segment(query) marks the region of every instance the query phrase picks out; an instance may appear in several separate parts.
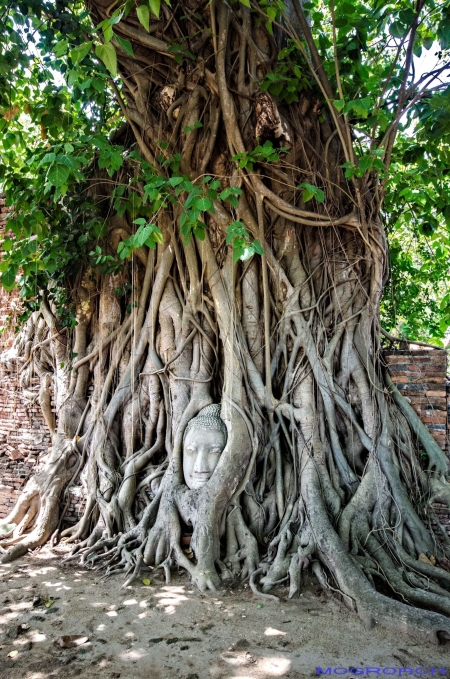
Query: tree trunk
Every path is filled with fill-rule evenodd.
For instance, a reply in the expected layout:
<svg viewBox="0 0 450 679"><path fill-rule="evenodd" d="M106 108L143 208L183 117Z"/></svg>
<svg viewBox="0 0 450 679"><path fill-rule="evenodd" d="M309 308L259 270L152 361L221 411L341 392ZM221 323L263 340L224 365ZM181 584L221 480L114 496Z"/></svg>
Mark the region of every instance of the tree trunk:
<svg viewBox="0 0 450 679"><path fill-rule="evenodd" d="M388 269L386 239L379 218L380 192L372 175L356 183L345 180L341 167L346 159L339 131L314 89L303 92L298 103L282 105L260 89L261 79L274 68L285 39L281 30L270 35L257 15L243 5L187 0L161 8L161 19L153 18L149 33L139 24L134 9L114 27L116 34L132 42L134 58L116 44L123 89L115 92L145 161L162 177L185 176L209 199L203 218L208 226L188 239L181 236L187 192L179 191L177 200L165 200L154 218L165 239L154 251L143 245L122 273L95 278L88 270L78 288L77 325L72 336L60 327L54 309L46 306L29 320L24 332L32 339L33 349L20 339L5 360L41 377L41 404L55 444L44 469L29 481L17 506L4 523L13 525L2 561L8 561L43 543L62 526L57 511L69 484L83 480L87 500L85 513L78 525L60 534L76 544L73 557L112 573L124 571L130 583L145 563L164 568L168 579L173 562L186 569L201 590L219 588L221 580L248 579L253 592L265 597L273 586L288 579L292 598L301 590L303 571L310 568L324 588L334 592L369 625L382 624L435 640L450 633L450 574L438 564L449 552L448 537L441 544L429 530L426 507L434 498L449 503L445 456L384 372L379 341L379 304ZM190 489L183 474L187 425L208 405L219 402L227 433L226 445L209 481ZM133 232L131 213L110 219L104 247L113 247ZM259 240L265 254L234 264L233 253ZM109 18L110 1L87 2L95 24ZM306 208L300 184L304 182L325 190L325 203L317 192ZM220 200L209 193L211 176L231 198ZM48 393L51 381L57 398L57 424L53 423ZM244 233L234 246L225 241L230 223ZM427 470L420 468L415 431L428 458ZM115 290L129 282L132 291L119 300ZM146 187L139 181L127 189L143 197ZM257 145L271 150L272 157L251 154ZM128 182L131 164L117 179L117 184ZM184 547L191 533L190 554Z"/></svg>

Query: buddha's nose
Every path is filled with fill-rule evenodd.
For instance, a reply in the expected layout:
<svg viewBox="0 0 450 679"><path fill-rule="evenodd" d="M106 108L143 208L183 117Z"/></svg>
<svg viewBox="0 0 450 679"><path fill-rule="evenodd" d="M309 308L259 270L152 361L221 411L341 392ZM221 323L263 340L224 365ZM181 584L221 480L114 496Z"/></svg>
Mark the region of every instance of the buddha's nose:
<svg viewBox="0 0 450 679"><path fill-rule="evenodd" d="M206 451L202 448L200 448L196 460L194 468L194 473L204 473L209 471L207 467L207 458Z"/></svg>

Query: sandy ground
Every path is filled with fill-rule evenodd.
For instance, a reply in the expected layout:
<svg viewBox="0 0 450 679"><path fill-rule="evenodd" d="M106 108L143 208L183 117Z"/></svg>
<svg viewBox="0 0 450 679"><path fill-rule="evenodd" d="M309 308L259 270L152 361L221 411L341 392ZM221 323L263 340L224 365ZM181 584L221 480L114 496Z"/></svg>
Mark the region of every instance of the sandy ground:
<svg viewBox="0 0 450 679"><path fill-rule="evenodd" d="M366 630L360 621L337 602L328 598L312 582L297 601L266 602L254 597L245 586L223 593L202 595L192 587L186 575L175 575L171 586L166 586L159 571L142 576L152 579L149 587L140 581L124 590L120 576L103 581L97 573L73 565L61 566L61 547L53 552L47 549L7 566L0 566L0 679L89 678L104 679L267 679L282 677L294 679L317 676L317 668L360 668L366 673L368 667L410 668L433 667L438 671L447 666L446 676L450 677L450 646L430 646L415 644L412 639L380 628ZM90 640L77 648L63 649L54 643L63 635L86 635ZM285 596L287 591L280 588L278 593Z"/></svg>

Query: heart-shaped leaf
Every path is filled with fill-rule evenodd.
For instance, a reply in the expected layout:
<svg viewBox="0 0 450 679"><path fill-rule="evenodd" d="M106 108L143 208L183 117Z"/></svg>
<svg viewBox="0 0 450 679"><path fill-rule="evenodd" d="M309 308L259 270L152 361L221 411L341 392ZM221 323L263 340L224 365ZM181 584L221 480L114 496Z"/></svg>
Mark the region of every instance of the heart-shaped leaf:
<svg viewBox="0 0 450 679"><path fill-rule="evenodd" d="M160 12L160 0L149 0L150 8L152 12L155 16L159 18Z"/></svg>
<svg viewBox="0 0 450 679"><path fill-rule="evenodd" d="M48 173L47 178L50 184L54 185L55 187L59 187L65 184L68 178L70 173L70 169L66 165L60 164L54 164L50 169Z"/></svg>
<svg viewBox="0 0 450 679"><path fill-rule="evenodd" d="M146 30L149 31L150 17L150 11L148 6L144 5L141 5L136 8L136 10L139 21Z"/></svg>
<svg viewBox="0 0 450 679"><path fill-rule="evenodd" d="M101 44L96 46L95 51L98 57L105 65L113 77L117 75L117 58L116 51L114 47L110 41L105 44Z"/></svg>
<svg viewBox="0 0 450 679"><path fill-rule="evenodd" d="M69 54L72 60L75 65L82 61L84 58L90 51L92 47L92 41L83 44L71 50Z"/></svg>

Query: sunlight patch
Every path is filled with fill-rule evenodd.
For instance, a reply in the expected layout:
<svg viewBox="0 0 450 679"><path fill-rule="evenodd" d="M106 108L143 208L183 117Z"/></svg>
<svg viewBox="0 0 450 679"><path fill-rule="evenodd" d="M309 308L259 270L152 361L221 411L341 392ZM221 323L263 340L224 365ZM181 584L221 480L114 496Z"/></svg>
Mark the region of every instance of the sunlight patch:
<svg viewBox="0 0 450 679"><path fill-rule="evenodd" d="M269 658L263 658L258 661L258 668L266 672L268 677L282 676L289 670L291 666L291 662L289 659L281 657L273 657Z"/></svg>
<svg viewBox="0 0 450 679"><path fill-rule="evenodd" d="M264 634L267 636L284 636L288 633L287 632L278 630L274 628L269 627L265 630Z"/></svg>

